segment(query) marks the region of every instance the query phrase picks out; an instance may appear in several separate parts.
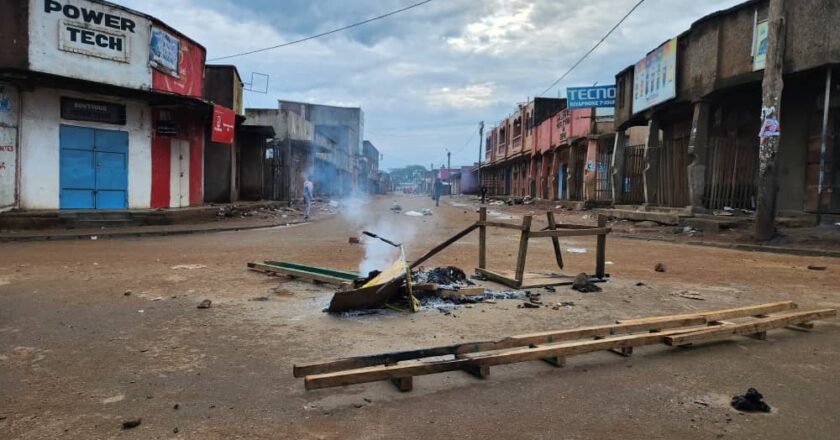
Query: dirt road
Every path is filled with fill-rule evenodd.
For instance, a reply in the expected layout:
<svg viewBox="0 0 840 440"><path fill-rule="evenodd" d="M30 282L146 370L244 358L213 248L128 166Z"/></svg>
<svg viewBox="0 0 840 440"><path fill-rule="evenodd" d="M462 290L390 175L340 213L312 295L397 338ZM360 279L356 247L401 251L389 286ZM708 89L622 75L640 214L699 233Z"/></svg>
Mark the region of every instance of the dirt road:
<svg viewBox="0 0 840 440"><path fill-rule="evenodd" d="M459 309L447 316L432 308L412 316L391 312L368 316L336 317L322 312L332 294L330 288L272 278L245 270L245 262L266 259L289 260L355 270L364 256L364 247L347 243L364 228L387 229L408 244L411 259L476 219L473 206L446 199L436 209L430 199L388 196L320 221L295 227L183 236L65 242L13 243L0 246L0 438L292 438L296 439L509 438L647 438L789 438L832 439L840 437L840 379L840 321L826 321L807 334L777 329L765 341L743 338L686 349L646 346L627 359L603 352L572 358L562 370L538 362L496 367L485 381L457 372L415 378L415 392L401 394L386 382L307 392L291 374L293 363L607 322L619 319L795 299L803 308L840 307L840 261L831 259L752 253L613 238L608 239L607 268L613 279L600 294L583 294L562 288L542 296L548 302L574 301L574 307L517 310L514 299ZM512 269L518 236L511 231L492 231L488 258L490 268ZM477 236L471 235L434 259L430 265L456 265L470 272L476 263ZM775 411L767 415L741 414L729 407L729 399L751 387L758 388ZM570 273L594 270L594 239L564 240L563 248L587 249L587 253L565 253ZM528 270L554 270L550 242L535 244L528 258ZM395 199L405 209L432 208L434 216L413 218L388 211ZM140 427L121 431L121 422L130 418L143 418ZM205 298L213 301L209 310L195 308ZM809 263L828 267L825 271L807 270ZM659 261L667 266L664 274L652 270ZM492 212L497 219L506 219L506 212Z"/></svg>

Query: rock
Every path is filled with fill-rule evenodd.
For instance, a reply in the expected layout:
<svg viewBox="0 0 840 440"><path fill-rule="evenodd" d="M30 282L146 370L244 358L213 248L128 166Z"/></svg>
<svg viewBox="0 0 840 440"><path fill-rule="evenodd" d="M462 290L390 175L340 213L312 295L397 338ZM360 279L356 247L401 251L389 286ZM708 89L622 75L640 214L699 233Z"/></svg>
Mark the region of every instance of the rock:
<svg viewBox="0 0 840 440"><path fill-rule="evenodd" d="M357 237L349 237L348 242L351 244L358 244L360 243L360 239Z"/></svg>
<svg viewBox="0 0 840 440"><path fill-rule="evenodd" d="M526 308L535 309L540 307L539 305L531 302L524 302L518 306L520 307L518 308Z"/></svg>
<svg viewBox="0 0 840 440"><path fill-rule="evenodd" d="M552 286L545 286L544 289L545 290L548 292L556 292L556 288Z"/></svg>
<svg viewBox="0 0 840 440"><path fill-rule="evenodd" d="M208 309L211 307L212 301L208 299L204 299L197 307L199 309Z"/></svg>
<svg viewBox="0 0 840 440"><path fill-rule="evenodd" d="M638 287L645 286L646 284L642 282L638 282L634 285Z"/></svg>
<svg viewBox="0 0 840 440"><path fill-rule="evenodd" d="M175 434L179 433L179 429L180 428L176 427L173 429L173 433Z"/></svg>
<svg viewBox="0 0 840 440"><path fill-rule="evenodd" d="M814 265L809 265L807 268L810 270L818 271L822 271L826 270L826 266Z"/></svg>
<svg viewBox="0 0 840 440"><path fill-rule="evenodd" d="M258 297L251 299L251 301L262 302L269 301L269 298L267 297L261 296L263 297Z"/></svg>
<svg viewBox="0 0 840 440"><path fill-rule="evenodd" d="M666 268L664 264L662 263L657 263L655 266L655 271L658 272L662 273L666 272Z"/></svg>
<svg viewBox="0 0 840 440"><path fill-rule="evenodd" d="M132 292L131 290L127 290L124 292L124 296L129 296L133 293Z"/></svg>
<svg viewBox="0 0 840 440"><path fill-rule="evenodd" d="M572 289L576 290L583 293L587 293L600 292L602 289L592 283L586 273L579 273L575 278L572 285Z"/></svg>
<svg viewBox="0 0 840 440"><path fill-rule="evenodd" d="M128 429L132 429L137 427L142 423L142 419L141 418L138 418L134 419L128 419L123 421L122 424L122 429L126 430Z"/></svg>
<svg viewBox="0 0 840 440"><path fill-rule="evenodd" d="M178 410L180 407L180 406L177 402L173 407L174 410Z"/></svg>

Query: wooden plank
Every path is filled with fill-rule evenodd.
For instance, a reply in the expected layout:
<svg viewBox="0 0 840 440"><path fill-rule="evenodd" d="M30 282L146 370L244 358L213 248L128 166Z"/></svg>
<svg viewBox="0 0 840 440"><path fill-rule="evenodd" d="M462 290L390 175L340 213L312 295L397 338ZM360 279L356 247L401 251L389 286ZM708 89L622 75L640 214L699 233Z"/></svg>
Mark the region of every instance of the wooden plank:
<svg viewBox="0 0 840 440"><path fill-rule="evenodd" d="M248 263L248 267L253 270L268 274L289 276L289 277L305 279L311 281L315 281L342 287L349 285L351 283L345 278L339 278L312 272L272 265L261 263Z"/></svg>
<svg viewBox="0 0 840 440"><path fill-rule="evenodd" d="M596 267L595 274L596 278L603 279L605 276L605 268L606 236L609 230L606 232L598 235L596 242ZM606 229L607 216L600 214L598 215L597 224L599 229Z"/></svg>
<svg viewBox="0 0 840 440"><path fill-rule="evenodd" d="M588 229L560 230L555 230L535 231L530 233L530 238L563 237L590 236L603 235L611 232L611 228L590 228Z"/></svg>
<svg viewBox="0 0 840 440"><path fill-rule="evenodd" d="M563 270L564 264L562 257L560 243L558 237L552 237L552 243L555 255L555 259L560 269ZM557 226L553 212L549 211L548 210L547 215L548 226L550 230L556 230Z"/></svg>
<svg viewBox="0 0 840 440"><path fill-rule="evenodd" d="M515 279L521 286L523 278L526 262L529 237L532 220L532 216L528 215L523 217L522 230L520 237L520 241L517 260L515 276Z"/></svg>
<svg viewBox="0 0 840 440"><path fill-rule="evenodd" d="M481 221L477 223L478 226L495 227L499 228L517 230L522 231L522 225L519 225L501 222L488 221L484 220L486 221Z"/></svg>
<svg viewBox="0 0 840 440"><path fill-rule="evenodd" d="M478 267L483 269L486 268L486 240L487 228L485 223L487 219L487 207L481 207L479 211L479 258Z"/></svg>
<svg viewBox="0 0 840 440"><path fill-rule="evenodd" d="M416 260L411 264L410 268L413 269L417 267L432 257L445 249L462 238L470 233L478 227L476 224L472 224L467 228L439 245L435 247L424 255Z"/></svg>
<svg viewBox="0 0 840 440"><path fill-rule="evenodd" d="M591 229L596 228L596 226L590 225L565 224L558 223L556 226L556 229ZM547 226L543 228L540 230L542 231L552 230L550 226Z"/></svg>
<svg viewBox="0 0 840 440"><path fill-rule="evenodd" d="M797 306L791 301L782 302L714 311L621 321L616 324L611 324L525 334L494 340L481 341L434 347L328 360L293 366L294 377L302 377L310 375L378 365L394 364L403 361L459 354L474 353L525 346L547 344L577 339L600 337L605 338L610 336L651 331L658 331L690 326L702 325L726 319L751 316L760 313L770 313L789 310Z"/></svg>
<svg viewBox="0 0 840 440"><path fill-rule="evenodd" d="M751 306L742 307L706 312L699 312L684 314L645 318L622 320L617 321L618 324L636 324L655 323L661 321L669 321L682 318L689 319L698 318L705 319L707 322L724 320L765 314L782 312L797 308L797 304L792 301L782 301L778 302Z"/></svg>
<svg viewBox="0 0 840 440"><path fill-rule="evenodd" d="M655 330L668 329L706 324L702 318L686 319L681 318L671 321L660 321L653 324L614 324L584 327L572 329L525 334L501 339L466 343L436 347L330 360L293 366L293 377L302 377L310 375L378 365L388 365L403 361L434 357L472 353L513 348L518 347L553 343L577 339L589 338L598 336L603 337Z"/></svg>
<svg viewBox="0 0 840 440"><path fill-rule="evenodd" d="M481 353L451 360L371 367L314 375L305 376L305 386L307 390L386 380L403 377L433 374L462 369L467 366L493 366L581 354L590 352L662 343L668 336L686 332L685 328L663 332L629 335L596 340L578 341L544 346L519 348L499 353Z"/></svg>
<svg viewBox="0 0 840 440"><path fill-rule="evenodd" d="M491 281L497 282L509 287L514 288L518 288L521 286L521 282L519 282L512 278L507 277L499 273L495 272L485 269L477 268L476 272Z"/></svg>
<svg viewBox="0 0 840 440"><path fill-rule="evenodd" d="M754 320L750 322L726 325L668 337L665 342L669 345L682 345L720 339L735 335L749 335L758 334L767 330L836 316L837 312L835 309L823 309L813 311L784 313Z"/></svg>

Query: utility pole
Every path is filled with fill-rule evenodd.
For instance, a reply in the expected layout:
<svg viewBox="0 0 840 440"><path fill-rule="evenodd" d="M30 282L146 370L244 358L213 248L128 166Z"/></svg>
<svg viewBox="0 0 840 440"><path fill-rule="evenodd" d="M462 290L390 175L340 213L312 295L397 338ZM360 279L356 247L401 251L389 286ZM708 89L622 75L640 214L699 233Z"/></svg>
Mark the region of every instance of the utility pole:
<svg viewBox="0 0 840 440"><path fill-rule="evenodd" d="M451 152L449 151L447 151L447 170L451 169Z"/></svg>
<svg viewBox="0 0 840 440"><path fill-rule="evenodd" d="M482 176L481 168L482 162L484 139L483 135L484 127L484 123L482 120L479 124L479 132L478 167L477 174L479 190L482 197L481 203L484 203L485 193L483 189Z"/></svg>
<svg viewBox="0 0 840 440"><path fill-rule="evenodd" d="M767 241L775 236L775 219L777 188L777 158L780 136L780 131L775 128L780 127L781 103L783 87L783 56L785 47L786 27L784 8L784 0L770 0L768 23L768 45L767 58L762 87L762 126L760 138L759 161L759 173L757 185L757 203L755 231L754 236L757 241Z"/></svg>

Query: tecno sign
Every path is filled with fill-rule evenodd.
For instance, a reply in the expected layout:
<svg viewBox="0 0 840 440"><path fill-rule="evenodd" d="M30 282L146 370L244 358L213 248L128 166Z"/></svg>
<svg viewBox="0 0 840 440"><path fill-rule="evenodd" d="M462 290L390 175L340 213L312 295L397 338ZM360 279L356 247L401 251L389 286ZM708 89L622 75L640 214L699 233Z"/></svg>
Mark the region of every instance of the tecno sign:
<svg viewBox="0 0 840 440"><path fill-rule="evenodd" d="M43 0L43 10L45 14L61 14L65 19L59 21L59 49L70 52L78 53L121 62L129 62L129 35L135 33L137 25L134 20L88 7L77 6L68 2L63 3L55 0Z"/></svg>

